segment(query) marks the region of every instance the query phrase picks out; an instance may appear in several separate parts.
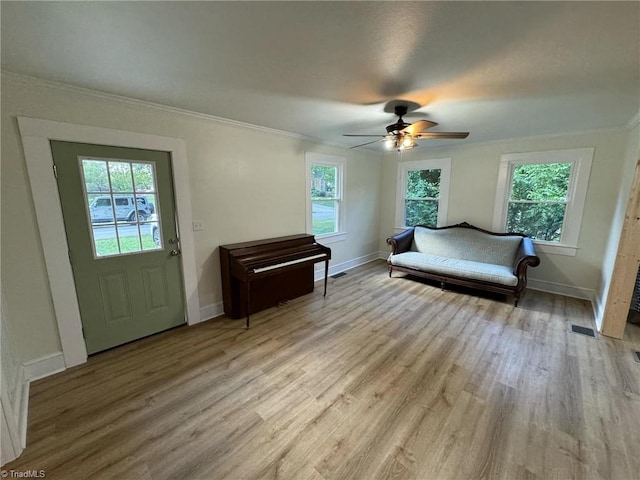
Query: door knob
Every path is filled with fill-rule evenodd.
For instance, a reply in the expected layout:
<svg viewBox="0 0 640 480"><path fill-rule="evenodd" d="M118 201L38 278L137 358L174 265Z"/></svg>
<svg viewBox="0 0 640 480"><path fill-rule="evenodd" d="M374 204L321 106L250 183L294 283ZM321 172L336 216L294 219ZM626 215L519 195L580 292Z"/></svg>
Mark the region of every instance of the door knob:
<svg viewBox="0 0 640 480"><path fill-rule="evenodd" d="M179 251L180 250L174 249L170 251L170 255L172 256L176 256L180 255L181 252Z"/></svg>

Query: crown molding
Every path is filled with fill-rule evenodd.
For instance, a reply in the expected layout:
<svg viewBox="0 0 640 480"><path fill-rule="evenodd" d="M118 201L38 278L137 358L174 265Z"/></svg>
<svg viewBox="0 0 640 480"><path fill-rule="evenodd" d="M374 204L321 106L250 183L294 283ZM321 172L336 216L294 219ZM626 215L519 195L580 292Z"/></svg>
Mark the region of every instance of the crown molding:
<svg viewBox="0 0 640 480"><path fill-rule="evenodd" d="M136 107L148 108L207 121L259 131L264 133L286 137L309 142L319 143L325 146L342 149L349 149L349 147L328 142L321 139L263 126L248 123L217 116L120 95L96 90L9 71L1 70L3 82L7 80L19 84L29 83L36 86L53 89L96 99L111 101ZM491 145L522 141L550 139L575 135L581 135L601 133L611 133L626 129L630 130L636 127L640 122L640 110L623 126L571 132L549 134L473 142L460 143L430 147L426 147L420 151L443 150L462 147ZM378 152L372 149L364 148L371 153L377 153L383 158L396 152Z"/></svg>
<svg viewBox="0 0 640 480"><path fill-rule="evenodd" d="M420 150L423 151L429 151L448 150L460 148L484 146L497 145L508 143L550 139L565 137L604 133L615 133L623 131L633 127L628 126L631 122L623 126L569 132L528 136L524 137L505 138L501 139L474 142L460 143L430 147ZM387 156L396 152L385 153L382 154ZM416 149L411 151L417 153Z"/></svg>
<svg viewBox="0 0 640 480"><path fill-rule="evenodd" d="M104 92L50 80L46 80L38 77L2 70L3 81L8 80L15 83L22 84L28 83L40 87L48 88L102 100L115 102L132 106L152 109L218 123L259 131L265 133L301 140L313 142L319 142L325 145L333 146L319 139L295 133L252 124L203 113L157 103L111 93Z"/></svg>

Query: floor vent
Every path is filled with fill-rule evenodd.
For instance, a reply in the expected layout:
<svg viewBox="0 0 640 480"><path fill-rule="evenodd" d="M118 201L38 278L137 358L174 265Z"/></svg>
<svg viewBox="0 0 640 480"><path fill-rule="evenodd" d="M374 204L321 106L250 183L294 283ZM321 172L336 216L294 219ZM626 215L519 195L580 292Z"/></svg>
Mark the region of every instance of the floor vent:
<svg viewBox="0 0 640 480"><path fill-rule="evenodd" d="M340 272L330 276L330 278L336 279L346 275L348 273L344 272Z"/></svg>
<svg viewBox="0 0 640 480"><path fill-rule="evenodd" d="M635 351L634 354L634 358L636 362L640 363L640 351Z"/></svg>
<svg viewBox="0 0 640 480"><path fill-rule="evenodd" d="M595 338L595 333L593 329L592 328L584 327L572 324L571 327L571 331L575 333L577 333Z"/></svg>

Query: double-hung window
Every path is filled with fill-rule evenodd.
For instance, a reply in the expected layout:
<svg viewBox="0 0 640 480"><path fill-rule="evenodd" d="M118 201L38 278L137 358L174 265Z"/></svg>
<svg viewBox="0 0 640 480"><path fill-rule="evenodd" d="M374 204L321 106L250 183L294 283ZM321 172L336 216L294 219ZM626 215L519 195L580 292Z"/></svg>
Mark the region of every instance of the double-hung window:
<svg viewBox="0 0 640 480"><path fill-rule="evenodd" d="M326 239L340 240L344 238L345 232L345 203L343 197L343 189L345 174L345 161L343 157L307 152L306 158L307 192L307 232Z"/></svg>
<svg viewBox="0 0 640 480"><path fill-rule="evenodd" d="M417 225L424 225L433 227L446 225L451 158L403 162L398 164L398 179L396 215L396 228L405 228Z"/></svg>
<svg viewBox="0 0 640 480"><path fill-rule="evenodd" d="M500 231L525 233L541 246L541 251L571 255L575 256L594 148L582 148L555 151L535 152L502 155L499 175L494 218L494 228Z"/></svg>

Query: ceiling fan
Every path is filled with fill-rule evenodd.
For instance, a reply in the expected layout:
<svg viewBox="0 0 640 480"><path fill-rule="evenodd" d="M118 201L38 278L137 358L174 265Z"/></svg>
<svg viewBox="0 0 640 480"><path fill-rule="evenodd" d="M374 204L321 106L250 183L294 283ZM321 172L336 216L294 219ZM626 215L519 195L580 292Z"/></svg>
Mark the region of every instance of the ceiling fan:
<svg viewBox="0 0 640 480"><path fill-rule="evenodd" d="M408 109L408 105L395 105L394 112L398 117L396 123L391 124L386 127L387 135L373 135L345 134L342 136L355 137L379 137L378 139L351 147L351 149L375 143L380 141L384 141L386 147L390 150L394 149L399 151L411 149L417 146L416 140L431 138L442 139L465 139L469 134L469 132L424 132L424 130L431 128L439 124L426 120L420 120L412 124L405 122L402 117L407 114Z"/></svg>

